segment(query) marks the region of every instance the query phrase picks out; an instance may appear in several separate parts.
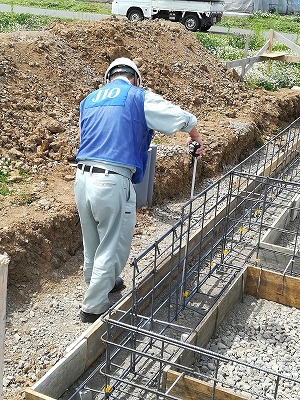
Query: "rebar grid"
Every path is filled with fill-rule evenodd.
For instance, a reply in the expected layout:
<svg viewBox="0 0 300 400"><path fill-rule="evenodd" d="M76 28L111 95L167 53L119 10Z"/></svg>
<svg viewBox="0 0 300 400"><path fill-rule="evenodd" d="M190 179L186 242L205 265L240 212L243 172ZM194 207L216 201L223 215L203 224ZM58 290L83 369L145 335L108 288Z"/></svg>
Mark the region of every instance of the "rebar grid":
<svg viewBox="0 0 300 400"><path fill-rule="evenodd" d="M107 343L106 361L97 367L95 371L101 370L105 376L104 395L97 391L99 398L124 399L179 399L163 388L164 370L167 365L180 371L184 375L192 375L211 382L214 388L217 383L223 387L231 386L218 379L218 365L222 362L241 364L249 371L256 369L261 374L272 374L276 382L273 395L279 399L281 382L287 380L299 384L297 380L232 359L226 359L222 356L180 341L190 335L230 286L239 272L249 265L278 270L283 274L299 275L300 266L299 253L299 216L300 176L299 172L300 118L237 166L196 196L192 198L183 206L180 220L138 256L132 263L133 269L132 288L126 295L131 297L131 305L128 310L119 310L122 314L119 319L106 318L108 328L105 339ZM206 377L178 364L173 365L171 361L182 347L198 356L212 358L217 365L214 377ZM284 210L288 218L285 224L277 226L275 221ZM288 235L292 236L287 252L280 241ZM265 243L268 236L276 237L276 242ZM269 398L260 393L260 399ZM121 335L115 335L122 327ZM88 378L84 386L88 387ZM213 390L211 399L215 399ZM185 324L188 316L189 325ZM122 303L123 297L116 305Z"/></svg>
<svg viewBox="0 0 300 400"><path fill-rule="evenodd" d="M237 205L234 209L228 210L226 228L224 235L224 245L226 249L225 261L234 265L244 263L252 264L255 259L255 265L268 269L275 269L282 273L288 261L284 261L284 255L289 259L293 259L293 267L290 271L291 275L299 276L299 216L300 194L300 182L290 182L267 177L247 177L243 174L238 174L238 178L245 182L245 178L251 182L254 189L240 192L231 192L228 197L228 203ZM277 253L282 255L281 265L277 266L270 262L273 254ZM266 257L266 252L270 252L269 263Z"/></svg>
<svg viewBox="0 0 300 400"><path fill-rule="evenodd" d="M105 391L104 399L170 399L179 400L183 398L177 395L173 390L177 382L175 380L173 385L167 382L167 376L169 369L178 372L179 380L185 377L192 377L211 384L211 399L216 399L216 388L229 389L236 389L218 373L226 364L235 368L236 373L245 374L252 377L259 375L263 384L266 378L274 383L267 394L264 387L256 388L254 393L251 387L235 392L241 395L250 395L260 399L279 399L282 395L281 386L287 381L293 388L294 393L300 393L300 380L271 370L253 365L245 361L238 360L194 345L187 342L188 336L182 327L182 333L180 338L173 338L114 320L107 316L106 320L108 327L107 331L103 339L107 345L110 356L106 364L101 370L105 378ZM178 362L175 354L184 352L189 355L190 359L203 360L215 366L209 375L195 370L188 366ZM122 336L129 338L125 341L116 339L115 335L118 330L122 330ZM124 367L119 367L126 365L128 373L124 374ZM152 321L157 324L163 324L163 321Z"/></svg>

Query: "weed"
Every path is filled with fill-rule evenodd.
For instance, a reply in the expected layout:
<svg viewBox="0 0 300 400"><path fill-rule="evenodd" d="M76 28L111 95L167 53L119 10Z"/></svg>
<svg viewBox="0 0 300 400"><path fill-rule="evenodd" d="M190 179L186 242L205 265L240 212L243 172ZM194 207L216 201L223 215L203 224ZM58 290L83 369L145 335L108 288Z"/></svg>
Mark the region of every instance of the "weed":
<svg viewBox="0 0 300 400"><path fill-rule="evenodd" d="M26 168L20 167L18 170L19 175L23 177L27 177L31 175L30 169L28 168Z"/></svg>
<svg viewBox="0 0 300 400"><path fill-rule="evenodd" d="M4 13L0 13L0 32L10 32L24 30L40 30L49 23L54 20L54 18L43 16L38 16L30 14L26 14Z"/></svg>
<svg viewBox="0 0 300 400"><path fill-rule="evenodd" d="M5 196L6 196L10 193L8 185L4 182L3 183L0 179L0 195Z"/></svg>
<svg viewBox="0 0 300 400"><path fill-rule="evenodd" d="M33 195L29 194L30 193L23 192L18 195L17 203L20 205L28 205L32 203L35 199Z"/></svg>
<svg viewBox="0 0 300 400"><path fill-rule="evenodd" d="M0 157L0 180L2 181L6 180L9 175L9 174L11 170L11 162L10 158L6 157L2 157L1 159Z"/></svg>
<svg viewBox="0 0 300 400"><path fill-rule="evenodd" d="M4 196L7 196L5 195L9 194L9 186L7 182L7 180L10 174L11 170L11 162L10 158L8 158L2 157L4 158L0 158L0 194Z"/></svg>
<svg viewBox="0 0 300 400"><path fill-rule="evenodd" d="M277 62L273 61L275 62L258 64L254 67L246 74L245 79L245 83L250 87L259 86L272 91L277 90L281 88L290 88L294 86L300 86L300 66L296 64L292 64L283 62Z"/></svg>

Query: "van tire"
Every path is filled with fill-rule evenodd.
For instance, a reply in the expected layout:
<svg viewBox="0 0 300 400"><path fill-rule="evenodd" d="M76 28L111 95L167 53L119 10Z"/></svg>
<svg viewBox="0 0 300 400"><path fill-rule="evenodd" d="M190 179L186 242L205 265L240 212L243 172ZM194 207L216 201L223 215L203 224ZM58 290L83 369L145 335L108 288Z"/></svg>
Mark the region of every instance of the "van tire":
<svg viewBox="0 0 300 400"><path fill-rule="evenodd" d="M182 20L182 24L184 25L187 30L195 32L195 31L199 30L200 25L200 21L198 15L194 14L186 14Z"/></svg>
<svg viewBox="0 0 300 400"><path fill-rule="evenodd" d="M128 20L133 21L141 21L145 18L144 17L142 10L138 8L133 8L128 11L127 16Z"/></svg>

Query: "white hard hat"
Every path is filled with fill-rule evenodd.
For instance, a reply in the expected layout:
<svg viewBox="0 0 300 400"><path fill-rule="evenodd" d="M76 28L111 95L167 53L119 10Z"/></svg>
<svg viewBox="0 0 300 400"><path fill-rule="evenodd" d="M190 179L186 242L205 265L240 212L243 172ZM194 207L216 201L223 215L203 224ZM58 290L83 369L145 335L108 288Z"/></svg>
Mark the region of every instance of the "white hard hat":
<svg viewBox="0 0 300 400"><path fill-rule="evenodd" d="M135 78L135 84L140 87L142 80L141 75L136 64L131 60L128 58L122 57L114 60L109 66L105 73L104 77L104 81L106 84L110 80L110 76L111 76L113 71L113 73L120 72L130 72L133 70Z"/></svg>

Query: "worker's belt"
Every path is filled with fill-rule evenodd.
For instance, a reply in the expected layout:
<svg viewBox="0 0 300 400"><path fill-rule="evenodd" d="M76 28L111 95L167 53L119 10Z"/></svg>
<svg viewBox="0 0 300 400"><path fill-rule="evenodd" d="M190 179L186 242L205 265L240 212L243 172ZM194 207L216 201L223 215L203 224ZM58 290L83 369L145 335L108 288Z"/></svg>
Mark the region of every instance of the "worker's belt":
<svg viewBox="0 0 300 400"><path fill-rule="evenodd" d="M97 167L82 164L78 164L77 167L81 170L86 171L84 172L101 173L106 173L106 172L110 174L117 174L116 172L104 169Z"/></svg>

